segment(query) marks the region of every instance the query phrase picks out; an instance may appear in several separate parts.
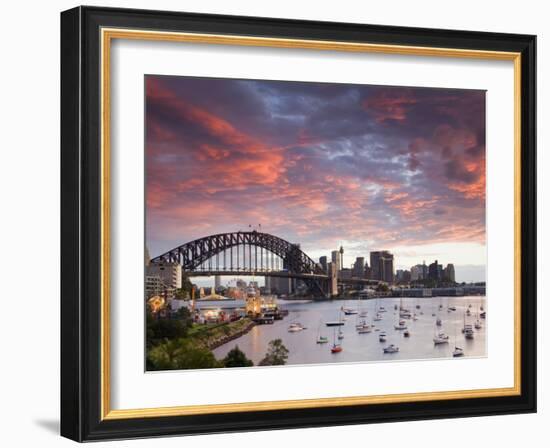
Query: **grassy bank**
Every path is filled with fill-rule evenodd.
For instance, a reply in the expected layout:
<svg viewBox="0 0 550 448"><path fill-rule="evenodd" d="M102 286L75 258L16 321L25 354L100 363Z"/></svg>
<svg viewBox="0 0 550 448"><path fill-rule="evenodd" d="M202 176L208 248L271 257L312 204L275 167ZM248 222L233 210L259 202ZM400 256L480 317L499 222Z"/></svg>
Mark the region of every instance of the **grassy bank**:
<svg viewBox="0 0 550 448"><path fill-rule="evenodd" d="M217 325L196 325L189 331L188 338L192 343L202 348L212 350L222 345L247 333L255 324L250 318L244 318L237 321L229 323L224 323Z"/></svg>

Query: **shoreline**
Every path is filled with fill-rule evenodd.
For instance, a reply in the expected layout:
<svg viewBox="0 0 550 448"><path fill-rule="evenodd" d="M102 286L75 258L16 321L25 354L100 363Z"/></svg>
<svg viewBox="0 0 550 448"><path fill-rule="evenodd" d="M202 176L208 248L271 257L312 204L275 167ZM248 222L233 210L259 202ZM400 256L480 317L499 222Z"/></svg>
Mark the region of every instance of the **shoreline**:
<svg viewBox="0 0 550 448"><path fill-rule="evenodd" d="M251 329L257 324L248 318L243 318L241 320L222 325L212 329L206 330L204 335L197 335L191 336L199 344L211 351L244 335L251 331ZM219 335L213 334L213 332L224 333ZM235 328L238 324L239 328Z"/></svg>

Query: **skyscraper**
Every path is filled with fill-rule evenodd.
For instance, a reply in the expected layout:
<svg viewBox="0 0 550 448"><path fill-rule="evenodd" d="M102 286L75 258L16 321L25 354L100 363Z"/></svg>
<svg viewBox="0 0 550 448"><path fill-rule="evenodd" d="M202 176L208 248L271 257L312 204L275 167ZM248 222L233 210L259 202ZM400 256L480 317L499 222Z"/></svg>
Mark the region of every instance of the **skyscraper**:
<svg viewBox="0 0 550 448"><path fill-rule="evenodd" d="M451 282L455 282L455 272L454 265L449 263L445 269L445 275L447 279Z"/></svg>
<svg viewBox="0 0 550 448"><path fill-rule="evenodd" d="M393 255L388 253L388 255L381 257L380 262L380 272L381 280L390 283L394 282L394 263Z"/></svg>
<svg viewBox="0 0 550 448"><path fill-rule="evenodd" d="M365 274L365 261L364 257L356 257L355 263L354 263L352 272L352 276L358 278L363 278Z"/></svg>
<svg viewBox="0 0 550 448"><path fill-rule="evenodd" d="M321 266L324 272L328 272L328 265L327 256L323 256L319 258L319 263Z"/></svg>
<svg viewBox="0 0 550 448"><path fill-rule="evenodd" d="M221 286L221 276L219 275L215 275L214 282L214 286L215 290L218 290Z"/></svg>
<svg viewBox="0 0 550 448"><path fill-rule="evenodd" d="M331 261L336 268L335 267L336 271L339 271L341 268L340 264L340 260L339 251L337 250L333 250L331 253Z"/></svg>
<svg viewBox="0 0 550 448"><path fill-rule="evenodd" d="M438 260L435 260L435 262L429 265L428 268L428 277L433 280L441 280L443 276L443 269L441 264L438 264Z"/></svg>
<svg viewBox="0 0 550 448"><path fill-rule="evenodd" d="M388 251L374 251L370 253L371 275L371 279L384 281L390 283L394 282L394 256Z"/></svg>

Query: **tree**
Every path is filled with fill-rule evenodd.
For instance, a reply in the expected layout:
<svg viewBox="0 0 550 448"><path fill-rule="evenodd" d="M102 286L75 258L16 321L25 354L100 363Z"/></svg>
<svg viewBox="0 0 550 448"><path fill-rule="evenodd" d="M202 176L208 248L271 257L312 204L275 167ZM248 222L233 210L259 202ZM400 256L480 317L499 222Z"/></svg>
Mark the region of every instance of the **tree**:
<svg viewBox="0 0 550 448"><path fill-rule="evenodd" d="M286 364L286 360L288 359L288 355L289 351L283 344L281 339L276 339L269 342L268 350L264 358L260 361L259 365L263 366L272 365L282 365Z"/></svg>
<svg viewBox="0 0 550 448"><path fill-rule="evenodd" d="M182 324L188 328L192 327L193 321L190 310L186 307L182 307L180 308L179 308L176 314L177 319L179 319L182 323Z"/></svg>
<svg viewBox="0 0 550 448"><path fill-rule="evenodd" d="M230 350L222 362L225 367L248 367L253 366L253 362L246 357L245 353L240 350L238 346L234 346L236 347Z"/></svg>
<svg viewBox="0 0 550 448"><path fill-rule="evenodd" d="M147 315L147 341L148 345L153 345L165 339L171 340L185 337L189 328L189 324L179 319L161 318L154 316L149 312Z"/></svg>
<svg viewBox="0 0 550 448"><path fill-rule="evenodd" d="M153 370L199 369L223 367L215 358L210 350L203 348L183 339L177 340L165 341L150 349L147 354L147 367Z"/></svg>

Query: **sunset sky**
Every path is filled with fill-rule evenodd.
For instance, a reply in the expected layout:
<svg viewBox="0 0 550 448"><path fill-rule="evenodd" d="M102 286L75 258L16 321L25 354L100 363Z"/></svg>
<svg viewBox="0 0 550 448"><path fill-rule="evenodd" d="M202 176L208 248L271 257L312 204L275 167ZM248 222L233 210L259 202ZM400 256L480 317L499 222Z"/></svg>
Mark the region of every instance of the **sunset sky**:
<svg viewBox="0 0 550 448"><path fill-rule="evenodd" d="M146 242L151 256L158 255L188 241L211 234L248 229L248 225L261 223L263 231L301 245L302 249L315 260L343 244L345 251L345 265L350 267L356 256L366 256L372 250L387 249L394 252L396 268L407 268L424 260L455 264L458 281L484 281L485 264L485 91L317 83L146 76Z"/></svg>

